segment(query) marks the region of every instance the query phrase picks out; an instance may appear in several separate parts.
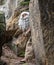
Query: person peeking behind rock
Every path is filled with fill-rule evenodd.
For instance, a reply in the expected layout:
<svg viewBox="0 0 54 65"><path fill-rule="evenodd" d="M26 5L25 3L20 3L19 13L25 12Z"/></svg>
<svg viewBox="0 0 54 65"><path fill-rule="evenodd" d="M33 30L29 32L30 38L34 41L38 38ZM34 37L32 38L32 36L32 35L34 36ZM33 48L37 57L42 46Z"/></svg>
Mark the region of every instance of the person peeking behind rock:
<svg viewBox="0 0 54 65"><path fill-rule="evenodd" d="M29 27L29 12L22 12L19 19L19 24L18 24L20 29L23 29L21 30L26 31Z"/></svg>
<svg viewBox="0 0 54 65"><path fill-rule="evenodd" d="M30 31L29 18L29 12L22 12L20 15L20 17L18 21L18 25L19 29L16 31L15 36L18 34L19 36L18 32L19 34L19 30L21 31L23 32L24 36L28 35L28 34ZM24 32L25 32L25 33L24 34Z"/></svg>

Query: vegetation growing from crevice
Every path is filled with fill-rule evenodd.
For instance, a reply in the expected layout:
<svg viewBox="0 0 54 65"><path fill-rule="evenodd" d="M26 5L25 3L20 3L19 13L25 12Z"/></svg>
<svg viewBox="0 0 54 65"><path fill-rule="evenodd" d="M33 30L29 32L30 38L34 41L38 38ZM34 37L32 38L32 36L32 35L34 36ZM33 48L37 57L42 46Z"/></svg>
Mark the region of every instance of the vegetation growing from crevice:
<svg viewBox="0 0 54 65"><path fill-rule="evenodd" d="M27 5L28 6L30 1L24 1L19 4L22 6L26 6Z"/></svg>
<svg viewBox="0 0 54 65"><path fill-rule="evenodd" d="M29 0L23 0L26 1L31 1Z"/></svg>

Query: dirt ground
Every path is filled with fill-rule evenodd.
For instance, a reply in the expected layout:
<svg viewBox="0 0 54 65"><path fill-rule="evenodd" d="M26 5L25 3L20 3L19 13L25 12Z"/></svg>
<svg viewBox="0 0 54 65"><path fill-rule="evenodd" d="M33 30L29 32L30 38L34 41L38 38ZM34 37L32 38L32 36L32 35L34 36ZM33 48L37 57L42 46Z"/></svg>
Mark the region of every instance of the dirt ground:
<svg viewBox="0 0 54 65"><path fill-rule="evenodd" d="M18 57L12 52L14 51L11 51L9 47L5 46L3 48L3 53L1 57L1 60L7 63L7 65L35 65L35 62L30 62L24 63L20 63L20 59L21 60L24 58L22 57Z"/></svg>

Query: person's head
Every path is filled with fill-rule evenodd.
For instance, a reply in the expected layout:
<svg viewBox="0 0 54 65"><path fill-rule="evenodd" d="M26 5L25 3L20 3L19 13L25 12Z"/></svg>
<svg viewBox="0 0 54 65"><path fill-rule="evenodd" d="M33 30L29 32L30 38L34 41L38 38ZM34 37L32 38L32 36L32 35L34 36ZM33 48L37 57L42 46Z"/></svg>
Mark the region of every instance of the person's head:
<svg viewBox="0 0 54 65"><path fill-rule="evenodd" d="M22 15L23 18L29 14L25 13Z"/></svg>
<svg viewBox="0 0 54 65"><path fill-rule="evenodd" d="M22 12L19 19L19 24L18 24L20 29L24 30L23 31L28 29L29 25L29 12Z"/></svg>
<svg viewBox="0 0 54 65"><path fill-rule="evenodd" d="M29 16L29 12L22 12L20 16L20 18L25 18L23 17Z"/></svg>

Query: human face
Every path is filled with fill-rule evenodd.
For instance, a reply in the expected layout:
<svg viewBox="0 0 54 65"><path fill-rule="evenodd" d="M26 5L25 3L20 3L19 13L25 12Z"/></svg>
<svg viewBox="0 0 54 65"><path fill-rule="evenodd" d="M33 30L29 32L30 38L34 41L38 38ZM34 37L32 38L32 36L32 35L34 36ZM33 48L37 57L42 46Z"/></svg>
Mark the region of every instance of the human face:
<svg viewBox="0 0 54 65"><path fill-rule="evenodd" d="M22 16L23 18L28 14L23 14Z"/></svg>

